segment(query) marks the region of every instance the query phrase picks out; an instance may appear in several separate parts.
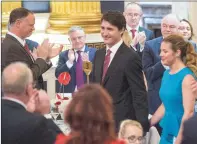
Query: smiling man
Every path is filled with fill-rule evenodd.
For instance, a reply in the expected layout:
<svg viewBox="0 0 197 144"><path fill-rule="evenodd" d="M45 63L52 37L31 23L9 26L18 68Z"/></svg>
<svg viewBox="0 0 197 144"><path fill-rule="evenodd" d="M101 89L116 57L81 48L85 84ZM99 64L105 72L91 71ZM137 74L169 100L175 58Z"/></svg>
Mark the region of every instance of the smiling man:
<svg viewBox="0 0 197 144"><path fill-rule="evenodd" d="M68 50L66 50L60 53L58 63L58 65L55 71L55 75L58 79L58 76L63 72L67 72L70 74L71 78L71 80L68 85L64 86L60 91L61 92L67 93L71 93L75 91L80 87L87 82L87 77L84 71L83 70L83 61L88 61L93 62L96 50L95 48L91 48L85 45L86 40L86 36L83 28L79 26L72 26L68 31L69 41L71 42L72 48ZM90 82L92 79L92 75L90 75Z"/></svg>
<svg viewBox="0 0 197 144"><path fill-rule="evenodd" d="M101 35L106 45L106 48L98 50L95 56L93 72L93 81L102 85L108 91L111 96L113 100L114 108L114 117L116 126L116 130L118 130L120 122L126 119L131 119L139 121L143 126L145 131L148 131L149 126L148 119L148 111L147 98L145 86L143 78L142 68L140 59L136 52L132 49L126 46L122 39L123 32L126 28L126 21L123 15L119 12L110 11L103 15L101 22Z"/></svg>

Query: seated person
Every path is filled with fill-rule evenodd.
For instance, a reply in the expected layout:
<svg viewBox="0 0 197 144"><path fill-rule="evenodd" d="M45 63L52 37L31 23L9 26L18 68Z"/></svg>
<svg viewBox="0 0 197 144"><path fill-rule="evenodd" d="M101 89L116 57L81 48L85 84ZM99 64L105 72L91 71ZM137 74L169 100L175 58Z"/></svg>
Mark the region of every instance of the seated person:
<svg viewBox="0 0 197 144"><path fill-rule="evenodd" d="M22 144L54 144L57 134L53 131L51 129L46 118L40 114L27 111L27 107L29 100L33 97L37 95L36 89L34 84L33 86L33 75L31 71L26 64L20 62L16 62L9 65L3 70L2 77L2 89L4 93L4 97L3 97L1 102L2 108L2 133L1 137L2 143L9 144L15 144L13 143ZM58 127L55 124L54 127Z"/></svg>
<svg viewBox="0 0 197 144"><path fill-rule="evenodd" d="M115 128L113 116L113 109L112 100L110 96L100 85L96 84L91 84L89 85L85 85L80 88L79 89L76 93L73 93L73 98L66 110L64 116L65 122L69 124L71 129L71 134L66 136L62 134L58 135L55 144L125 144L125 142L117 139L116 136L115 132Z"/></svg>
<svg viewBox="0 0 197 144"><path fill-rule="evenodd" d="M125 120L121 122L120 128L118 136L119 138L125 140L127 144L144 144L145 139L143 137L143 129L140 123L136 121L132 120Z"/></svg>
<svg viewBox="0 0 197 144"><path fill-rule="evenodd" d="M62 72L67 72L70 74L71 78L71 80L68 85L64 86L59 92L70 93L74 92L76 90L85 83L86 83L86 75L83 71L83 66L82 68L83 61L88 61L93 62L96 50L95 48L89 48L89 47L85 45L85 42L86 38L84 30L81 27L77 26L73 26L68 30L69 39L72 45L72 49L64 51L60 53L57 67L55 71L55 75L57 79ZM91 80L91 74L90 76L90 82Z"/></svg>

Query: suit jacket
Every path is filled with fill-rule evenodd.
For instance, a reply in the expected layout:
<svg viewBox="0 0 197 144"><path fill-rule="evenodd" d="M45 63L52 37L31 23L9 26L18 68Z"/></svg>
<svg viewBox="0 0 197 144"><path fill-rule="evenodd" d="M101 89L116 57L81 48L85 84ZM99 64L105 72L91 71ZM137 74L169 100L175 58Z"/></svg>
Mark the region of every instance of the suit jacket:
<svg viewBox="0 0 197 144"><path fill-rule="evenodd" d="M52 128L47 125L49 125L47 120L44 116L37 114L28 112L22 105L13 101L7 100L2 100L2 116L3 114L2 121L2 125L1 130L2 128L2 136L1 134L2 143L7 144L53 144L55 141L57 134ZM55 127L55 124L52 126Z"/></svg>
<svg viewBox="0 0 197 144"><path fill-rule="evenodd" d="M40 58L35 59L37 60L33 60L29 53L28 53L18 40L12 36L8 34L7 34L4 40L3 39L2 48L2 72L5 67L13 62L19 61L22 62L26 63L32 71L34 80L37 82L37 88L43 88L43 81L42 74L48 70L52 65L52 64L49 65L45 62L46 61Z"/></svg>
<svg viewBox="0 0 197 144"><path fill-rule="evenodd" d="M160 52L160 46L163 39L162 37L158 37L145 43L145 47L143 53L142 60L143 70L145 74L147 80L148 88L148 96L149 108L149 112L150 114L154 114L154 113L157 109L160 106L161 102L159 95L159 90L161 85L161 81L163 74L163 73L165 70L165 69L161 63Z"/></svg>
<svg viewBox="0 0 197 144"><path fill-rule="evenodd" d="M111 96L113 100L115 121L117 130L121 121L127 119L131 119L139 121L142 125L145 131L147 132L149 128L148 117L148 112L147 95L142 72L141 60L135 51L126 46L125 43L122 43L115 55L112 61L107 70L104 80L102 81L103 66L106 53L106 49L99 49L96 53L94 62L93 67L94 65L93 72L93 82L102 84L104 88L108 91Z"/></svg>
<svg viewBox="0 0 197 144"><path fill-rule="evenodd" d="M146 36L146 41L148 41L154 39L154 33L150 30L143 27L139 27L139 30L137 31L141 32L144 31ZM140 52L140 45L139 42L136 46L137 52L139 54L140 58L142 58L142 54L143 52L144 51Z"/></svg>
<svg viewBox="0 0 197 144"><path fill-rule="evenodd" d="M25 40L27 45L28 45L28 48L31 49L29 50L33 52L33 49L38 47L39 44L37 42L27 39Z"/></svg>
<svg viewBox="0 0 197 144"><path fill-rule="evenodd" d="M63 72L68 72L70 74L71 78L71 80L68 85L64 86L64 88L63 88L58 92L70 93L74 92L76 85L76 62L75 60L73 66L69 69L67 66L66 62L68 61L68 50L65 51L60 53L57 68L56 66L55 75L57 79L59 75ZM93 62L96 50L95 48L90 48L87 46L85 46L85 51L83 52L89 52L89 59L92 63ZM85 73L84 74L84 82L86 82L87 77ZM92 76L90 74L90 81L92 80Z"/></svg>
<svg viewBox="0 0 197 144"><path fill-rule="evenodd" d="M158 37L145 43L145 47L143 53L142 60L143 70L145 74L147 80L148 88L148 94L149 112L150 114L154 114L157 109L161 104L161 101L159 95L159 91L161 84L161 80L165 69L161 63L160 53L160 49L161 43L163 39L162 37ZM194 43L191 44L194 46Z"/></svg>
<svg viewBox="0 0 197 144"><path fill-rule="evenodd" d="M196 144L197 142L197 115L195 115L195 116L191 118L187 121L185 122L183 128L184 126L183 133L183 139L181 144Z"/></svg>

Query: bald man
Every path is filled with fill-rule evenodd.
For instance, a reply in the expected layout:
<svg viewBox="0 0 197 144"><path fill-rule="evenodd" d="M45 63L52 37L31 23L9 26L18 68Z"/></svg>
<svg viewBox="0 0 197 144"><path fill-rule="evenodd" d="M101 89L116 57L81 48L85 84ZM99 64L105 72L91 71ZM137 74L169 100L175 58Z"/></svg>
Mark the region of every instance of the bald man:
<svg viewBox="0 0 197 144"><path fill-rule="evenodd" d="M130 36L132 40L131 47L138 53L140 57L142 57L142 53L144 49L144 47L145 41L152 40L154 37L154 35L152 31L140 26L140 20L141 20L143 16L143 12L141 6L139 4L135 3L129 3L125 6L124 13L124 14L126 21L127 24L126 27Z"/></svg>
<svg viewBox="0 0 197 144"><path fill-rule="evenodd" d="M20 62L16 62L6 66L2 74L2 88L4 93L4 97L3 97L1 102L2 106L2 133L1 137L2 139L2 143L9 144L17 143L20 144L54 144L57 134L53 132L49 126L47 119L43 116L39 114L31 113L27 111L27 104L31 98L37 96L37 90L34 89L33 76L31 71L26 64Z"/></svg>

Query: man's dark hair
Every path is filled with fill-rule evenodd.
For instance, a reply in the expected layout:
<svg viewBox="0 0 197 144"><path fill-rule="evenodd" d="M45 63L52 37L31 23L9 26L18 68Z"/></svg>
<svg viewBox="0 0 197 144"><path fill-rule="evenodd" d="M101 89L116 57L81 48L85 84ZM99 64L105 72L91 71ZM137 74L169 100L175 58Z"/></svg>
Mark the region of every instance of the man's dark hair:
<svg viewBox="0 0 197 144"><path fill-rule="evenodd" d="M109 11L103 15L101 19L101 22L104 20L108 22L114 26L115 26L119 29L117 30L123 30L121 29L125 30L126 28L126 22L125 18L121 12L117 11Z"/></svg>
<svg viewBox="0 0 197 144"><path fill-rule="evenodd" d="M33 14L33 12L27 9L20 7L22 8L17 8L13 10L12 11L10 14L9 20L9 24L11 25L15 23L16 21L16 20L27 17L29 14Z"/></svg>

